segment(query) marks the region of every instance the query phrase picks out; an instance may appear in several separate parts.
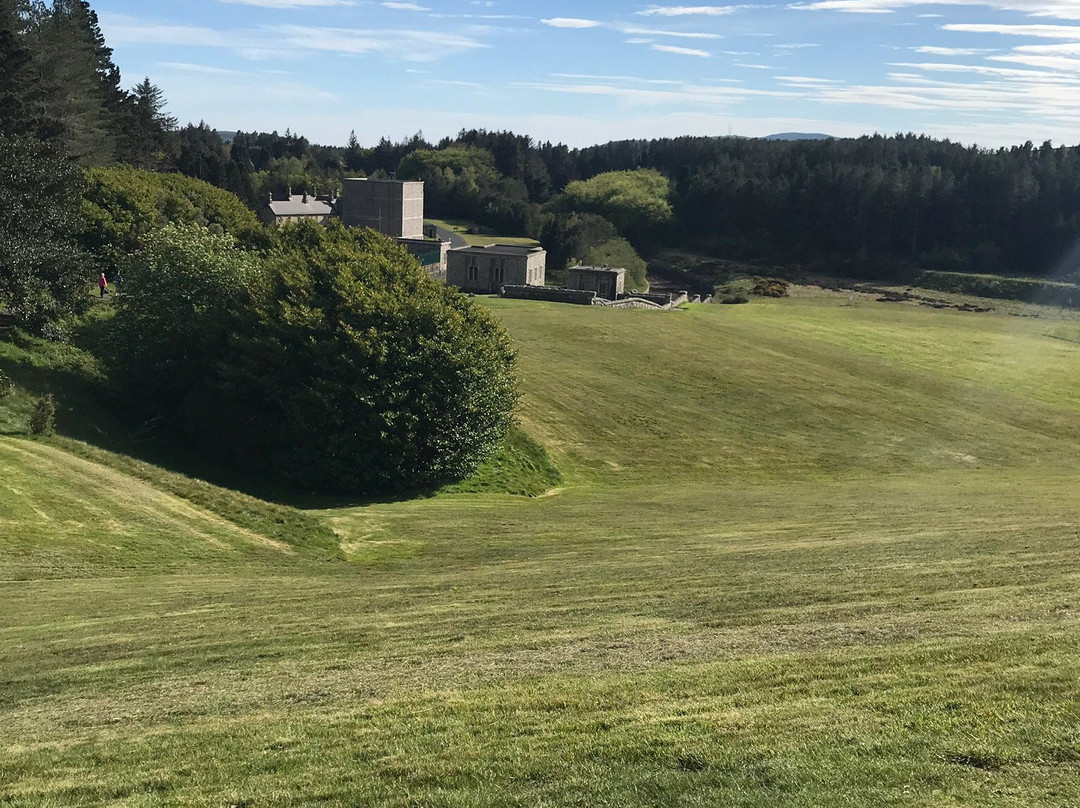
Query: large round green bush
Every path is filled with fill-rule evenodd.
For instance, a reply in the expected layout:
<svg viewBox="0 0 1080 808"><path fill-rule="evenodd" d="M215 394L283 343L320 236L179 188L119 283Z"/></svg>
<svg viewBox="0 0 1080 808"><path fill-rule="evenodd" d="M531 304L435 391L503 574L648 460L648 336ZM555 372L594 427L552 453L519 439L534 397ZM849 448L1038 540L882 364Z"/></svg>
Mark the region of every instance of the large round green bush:
<svg viewBox="0 0 1080 808"><path fill-rule="evenodd" d="M347 230L336 223L326 227L312 224L283 228L255 274L224 238L171 227L149 240L141 256L146 270L132 273L132 290L117 316L139 327L120 325L120 331L141 344L126 346L128 366L140 368L143 389L160 390L167 396L156 405L193 440L216 454L270 469L308 490L365 493L424 489L465 478L497 447L509 428L517 395L509 336L486 310L427 276L404 249L372 231ZM162 361L162 339L154 339L155 294L174 321L160 326L174 361ZM167 283L156 277L166 266L174 278ZM185 378L183 392L175 389L177 377ZM174 328L189 331L177 340Z"/></svg>

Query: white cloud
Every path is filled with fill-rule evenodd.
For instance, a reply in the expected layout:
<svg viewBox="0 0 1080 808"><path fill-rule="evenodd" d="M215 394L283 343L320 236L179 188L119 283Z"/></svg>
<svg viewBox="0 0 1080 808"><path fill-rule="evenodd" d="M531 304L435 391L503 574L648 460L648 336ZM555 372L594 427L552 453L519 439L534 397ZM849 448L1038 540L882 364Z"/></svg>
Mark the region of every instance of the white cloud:
<svg viewBox="0 0 1080 808"><path fill-rule="evenodd" d="M667 45L654 44L650 47L653 51L706 58L711 57L711 53L703 50Z"/></svg>
<svg viewBox="0 0 1080 808"><path fill-rule="evenodd" d="M1062 72L1080 73L1080 59L1062 55L1045 55L1014 53L1015 54L990 57L991 60L1009 63L1020 64Z"/></svg>
<svg viewBox="0 0 1080 808"><path fill-rule="evenodd" d="M631 27L624 27L619 29L621 33L629 35L654 36L696 39L706 39L710 40L723 39L722 35L714 33L692 32L681 32L653 29L646 29Z"/></svg>
<svg viewBox="0 0 1080 808"><path fill-rule="evenodd" d="M830 85L841 84L844 82L837 80L814 77L796 76L779 76L775 78L779 81L786 82L798 86L807 86Z"/></svg>
<svg viewBox="0 0 1080 808"><path fill-rule="evenodd" d="M387 2L383 2L382 6L389 9L411 11L419 12L432 10L429 7L421 6L415 3L409 2L395 2L388 0Z"/></svg>
<svg viewBox="0 0 1080 808"><path fill-rule="evenodd" d="M1047 17L1063 19L1080 19L1080 0L946 0L949 5L982 7L1000 10L1021 12L1036 17ZM943 0L819 0L815 2L791 4L788 8L799 10L870 14L883 14L892 13L900 9L931 5L941 5Z"/></svg>
<svg viewBox="0 0 1080 808"><path fill-rule="evenodd" d="M189 63L175 62L161 62L157 64L162 67L185 72L206 74L211 75L248 75L241 71L213 66Z"/></svg>
<svg viewBox="0 0 1080 808"><path fill-rule="evenodd" d="M742 5L726 6L652 6L636 13L640 16L662 16L667 17L690 16L726 16L747 7Z"/></svg>
<svg viewBox="0 0 1080 808"><path fill-rule="evenodd" d="M405 61L420 62L434 61L447 56L490 46L473 38L444 31L357 29L293 26L281 26L269 30L277 34L276 38L282 45L297 49L334 52L344 54L359 54L376 53Z"/></svg>
<svg viewBox="0 0 1080 808"><path fill-rule="evenodd" d="M987 53L992 53L994 49L964 48L957 48L930 46L921 46L914 49L917 52L931 55L946 56L969 56Z"/></svg>
<svg viewBox="0 0 1080 808"><path fill-rule="evenodd" d="M104 13L98 16L101 27L110 45L123 44L150 44L196 46L224 46L230 44L230 39L221 32L209 28L146 22L130 16Z"/></svg>
<svg viewBox="0 0 1080 808"><path fill-rule="evenodd" d="M218 0L218 2L227 4L246 5L266 8L279 9L304 8L339 6L352 6L356 4L350 0Z"/></svg>
<svg viewBox="0 0 1080 808"><path fill-rule="evenodd" d="M684 83L676 80L660 79L652 79L621 75L603 75L560 73L552 73L551 77L570 79L581 79L593 81L604 81L613 83L632 82L651 85L679 85Z"/></svg>
<svg viewBox="0 0 1080 808"><path fill-rule="evenodd" d="M1036 79L1053 79L1057 77L1052 73L1006 68L983 65L951 64L947 63L892 63L892 66L912 68L926 72L952 72L971 73L990 76Z"/></svg>
<svg viewBox="0 0 1080 808"><path fill-rule="evenodd" d="M1071 40L1080 40L1080 26L1049 25L1039 24L947 24L942 26L943 30L962 32L995 34Z"/></svg>
<svg viewBox="0 0 1080 808"><path fill-rule="evenodd" d="M600 27L602 23L594 20L577 18L550 18L546 19L541 19L541 22L546 25L557 28L582 29Z"/></svg>

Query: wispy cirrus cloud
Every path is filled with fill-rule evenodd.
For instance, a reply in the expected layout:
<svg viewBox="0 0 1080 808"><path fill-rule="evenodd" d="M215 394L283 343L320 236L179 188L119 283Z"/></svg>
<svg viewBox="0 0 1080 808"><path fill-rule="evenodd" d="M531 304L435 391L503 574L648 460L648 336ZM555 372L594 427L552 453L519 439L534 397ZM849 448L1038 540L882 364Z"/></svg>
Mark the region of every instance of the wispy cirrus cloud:
<svg viewBox="0 0 1080 808"><path fill-rule="evenodd" d="M351 0L218 0L218 2L234 5L242 5L276 9L308 8L341 6L352 6L357 4Z"/></svg>
<svg viewBox="0 0 1080 808"><path fill-rule="evenodd" d="M474 37L437 30L399 29L360 29L296 26L278 26L270 30L277 34L282 44L292 48L310 51L324 51L356 55L374 53L412 62L428 62L472 50L490 47L487 43L480 42Z"/></svg>
<svg viewBox="0 0 1080 808"><path fill-rule="evenodd" d="M204 27L150 22L146 22L131 16L102 13L98 18L110 44L148 44L194 46L226 46L230 44L230 38L220 31Z"/></svg>
<svg viewBox="0 0 1080 808"><path fill-rule="evenodd" d="M659 52L698 57L703 58L710 58L713 54L704 50L675 46L658 44L651 45L652 50Z"/></svg>
<svg viewBox="0 0 1080 808"><path fill-rule="evenodd" d="M687 16L725 16L748 7L744 5L716 6L658 6L654 5L635 13L642 16L678 17Z"/></svg>
<svg viewBox="0 0 1080 808"><path fill-rule="evenodd" d="M715 40L724 38L720 34L704 32L689 32L639 28L631 26L618 28L621 33L629 35L663 37Z"/></svg>
<svg viewBox="0 0 1080 808"><path fill-rule="evenodd" d="M556 28L579 29L584 29L601 27L605 24L597 20L578 18L567 18L558 17L554 18L541 19L541 23L548 26Z"/></svg>
<svg viewBox="0 0 1080 808"><path fill-rule="evenodd" d="M1080 0L948 0L949 5L990 8L995 10L1021 12L1033 17L1045 17L1063 19L1080 19ZM942 4L942 0L817 0L817 2L791 4L787 7L794 10L815 11L829 11L858 14L890 14L902 9Z"/></svg>
<svg viewBox="0 0 1080 808"><path fill-rule="evenodd" d="M428 7L411 2L395 2L392 0L387 0L387 2L382 2L381 5L386 8L396 10L412 11L417 12L428 11L432 10Z"/></svg>
<svg viewBox="0 0 1080 808"><path fill-rule="evenodd" d="M914 48L915 52L931 55L944 56L970 56L988 53L993 53L995 49L942 47L934 46L921 46Z"/></svg>
<svg viewBox="0 0 1080 808"><path fill-rule="evenodd" d="M977 24L955 23L942 25L942 30L961 32L993 34L1069 40L1080 40L1080 26L1032 24Z"/></svg>
<svg viewBox="0 0 1080 808"><path fill-rule="evenodd" d="M668 105L713 108L727 107L754 98L774 98L789 99L798 97L798 91L759 89L727 85L721 86L687 82L676 82L673 86L662 88L641 87L642 80L631 79L621 82L606 82L590 81L587 76L585 82L565 81L527 82L515 83L512 87L539 91L573 95L610 97L628 106L644 106L648 107Z"/></svg>
<svg viewBox="0 0 1080 808"><path fill-rule="evenodd" d="M408 28L353 28L294 25L264 26L235 30L214 30L210 28L144 21L129 16L104 14L98 17L110 44L168 45L228 49L249 60L298 57L313 52L330 52L348 55L376 54L404 62L431 62L466 52L491 47L484 39L493 37L498 31L489 26L469 25L457 30Z"/></svg>

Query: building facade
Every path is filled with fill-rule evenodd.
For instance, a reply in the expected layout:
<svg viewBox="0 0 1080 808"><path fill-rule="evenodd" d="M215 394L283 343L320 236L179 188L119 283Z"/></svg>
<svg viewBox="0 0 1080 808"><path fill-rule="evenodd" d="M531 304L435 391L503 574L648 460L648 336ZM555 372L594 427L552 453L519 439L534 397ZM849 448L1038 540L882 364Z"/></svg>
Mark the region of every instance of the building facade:
<svg viewBox="0 0 1080 808"><path fill-rule="evenodd" d="M428 238L418 239L398 238L397 242L406 248L410 254L418 260L427 274L436 279L445 283L447 278L447 258L451 242Z"/></svg>
<svg viewBox="0 0 1080 808"><path fill-rule="evenodd" d="M486 246L473 246L450 250L447 257L447 284L458 287L462 292L485 293L497 293L503 285L544 286L546 274L546 251L539 247L494 244Z"/></svg>
<svg viewBox="0 0 1080 808"><path fill-rule="evenodd" d="M424 184L420 181L406 181L350 178L343 181L343 192L337 203L337 212L346 227L369 227L381 233L395 238L420 239L424 237Z"/></svg>
<svg viewBox="0 0 1080 808"><path fill-rule="evenodd" d="M626 272L625 268L614 267L576 266L569 269L568 288L576 290L592 291L596 292L598 297L610 300L617 300L624 292L625 276Z"/></svg>

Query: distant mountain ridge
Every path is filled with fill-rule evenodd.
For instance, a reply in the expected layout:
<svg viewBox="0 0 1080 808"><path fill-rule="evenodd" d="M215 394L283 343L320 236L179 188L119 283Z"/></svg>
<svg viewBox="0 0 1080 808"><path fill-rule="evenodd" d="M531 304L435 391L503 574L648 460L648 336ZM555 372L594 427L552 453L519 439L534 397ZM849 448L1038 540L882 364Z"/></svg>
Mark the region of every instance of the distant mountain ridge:
<svg viewBox="0 0 1080 808"><path fill-rule="evenodd" d="M836 139L834 136L822 133L785 132L769 135L762 138L763 140L772 141L792 141L815 140L827 140Z"/></svg>

